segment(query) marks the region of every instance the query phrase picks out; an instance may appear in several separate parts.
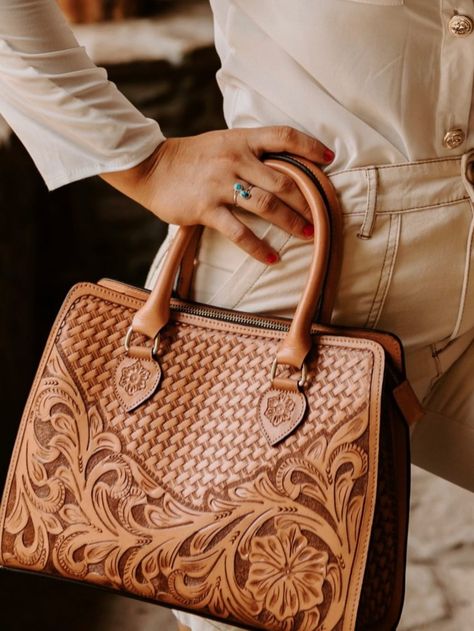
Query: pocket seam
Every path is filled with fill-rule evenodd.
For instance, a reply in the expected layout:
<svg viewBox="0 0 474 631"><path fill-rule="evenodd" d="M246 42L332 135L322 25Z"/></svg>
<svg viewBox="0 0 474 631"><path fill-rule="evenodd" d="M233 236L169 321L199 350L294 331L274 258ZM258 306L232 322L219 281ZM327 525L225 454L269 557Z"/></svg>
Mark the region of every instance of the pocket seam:
<svg viewBox="0 0 474 631"><path fill-rule="evenodd" d="M391 209L377 210L376 213L378 215L393 214L401 214L420 211L426 210L443 206L448 206L460 204L463 202L469 201L469 196L464 197L448 201L444 201L435 203L431 203L426 205L416 206L411 207L402 209Z"/></svg>
<svg viewBox="0 0 474 631"><path fill-rule="evenodd" d="M381 266L379 279L376 290L373 296L372 304L367 317L365 328L376 328L384 307L388 293L392 278L399 247L401 230L401 215L393 216L390 217L389 231L387 237L386 245L383 262Z"/></svg>

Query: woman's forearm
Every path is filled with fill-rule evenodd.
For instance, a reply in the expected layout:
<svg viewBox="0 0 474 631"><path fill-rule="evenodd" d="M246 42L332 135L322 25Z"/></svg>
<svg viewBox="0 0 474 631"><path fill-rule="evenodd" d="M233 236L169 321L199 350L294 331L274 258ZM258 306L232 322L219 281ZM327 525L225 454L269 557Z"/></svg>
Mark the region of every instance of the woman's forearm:
<svg viewBox="0 0 474 631"><path fill-rule="evenodd" d="M157 123L144 117L108 80L105 70L97 67L77 43L66 21L53 0L0 0L0 111L11 125L25 145L50 189L98 173L110 184L169 223L206 225L219 231L262 263L277 263L278 254L233 213L237 205L243 210L260 215L289 233L304 239L312 239L311 213L304 199L291 179L262 164L260 159L266 152L287 151L327 166L335 155L319 141L299 131L283 126L217 131L190 137L165 140ZM238 192L247 187L245 196Z"/></svg>
<svg viewBox="0 0 474 631"><path fill-rule="evenodd" d="M96 66L77 42L68 24L54 0L0 0L0 111L26 147L50 189L72 181L103 172L127 169L137 164L147 157L165 139L157 123L144 117L108 80L106 71Z"/></svg>

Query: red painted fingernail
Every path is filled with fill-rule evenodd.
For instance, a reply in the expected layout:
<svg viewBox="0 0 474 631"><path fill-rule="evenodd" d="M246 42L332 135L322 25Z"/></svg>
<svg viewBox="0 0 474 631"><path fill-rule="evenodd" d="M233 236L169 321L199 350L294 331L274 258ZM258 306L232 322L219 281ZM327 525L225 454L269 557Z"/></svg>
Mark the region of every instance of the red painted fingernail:
<svg viewBox="0 0 474 631"><path fill-rule="evenodd" d="M335 153L331 150L327 148L326 148L323 153L323 157L326 162L331 162L333 161L335 157Z"/></svg>
<svg viewBox="0 0 474 631"><path fill-rule="evenodd" d="M278 257L277 255L273 253L268 253L265 259L266 263L271 264L277 263Z"/></svg>
<svg viewBox="0 0 474 631"><path fill-rule="evenodd" d="M311 224L306 224L303 229L303 234L307 237L312 237L314 234L314 226Z"/></svg>

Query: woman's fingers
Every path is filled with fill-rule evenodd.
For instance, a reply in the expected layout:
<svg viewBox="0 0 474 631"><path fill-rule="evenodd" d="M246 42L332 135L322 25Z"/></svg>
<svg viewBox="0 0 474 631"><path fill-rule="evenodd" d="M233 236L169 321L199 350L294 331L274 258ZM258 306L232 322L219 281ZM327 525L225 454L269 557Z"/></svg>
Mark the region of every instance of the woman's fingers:
<svg viewBox="0 0 474 631"><path fill-rule="evenodd" d="M302 216L284 203L280 198L268 191L257 187L253 187L248 198L237 196L237 206L258 215L265 219L265 220L278 226L290 234L303 239L308 239L312 238L314 230L311 222L309 222Z"/></svg>
<svg viewBox="0 0 474 631"><path fill-rule="evenodd" d="M314 162L329 164L334 158L334 153L321 142L293 128L282 126L251 129L247 130L247 140L250 150L256 156L242 163L238 172L244 181L254 185L250 199L238 198L239 206L259 215L290 233L304 239L312 238L314 232L312 215L308 204L294 181L290 177L280 173L264 164L257 158L264 153L285 151L305 157Z"/></svg>
<svg viewBox="0 0 474 631"><path fill-rule="evenodd" d="M213 213L209 215L207 225L212 228L220 232L231 241L246 252L251 256L265 264L275 264L279 259L279 254L264 241L260 239L246 226L241 221L235 217L229 209L225 207L218 207Z"/></svg>
<svg viewBox="0 0 474 631"><path fill-rule="evenodd" d="M335 155L324 144L302 132L285 126L245 128L217 131L184 138L172 138L165 140L141 163L126 170L101 174L103 178L118 189L140 203L167 223L188 225L203 224L217 229L250 255L266 264L278 261L278 254L232 214L233 195L232 184L237 181L255 186L250 198L237 197L238 204L249 211L261 216L293 235L307 239L312 237L312 218L304 198L291 179L262 163L260 159L265 152L287 152L296 154L320 164L329 164Z"/></svg>
<svg viewBox="0 0 474 631"><path fill-rule="evenodd" d="M247 139L250 148L258 157L267 152L287 152L299 155L320 164L329 164L334 159L335 155L333 151L322 143L314 138L300 131L288 126L275 126L271 127L266 127L249 129Z"/></svg>
<svg viewBox="0 0 474 631"><path fill-rule="evenodd" d="M278 197L284 204L298 213L305 219L307 223L312 223L312 213L302 193L292 178L284 174L280 173L271 167L267 166L257 159L253 159L241 167L240 174L243 180Z"/></svg>

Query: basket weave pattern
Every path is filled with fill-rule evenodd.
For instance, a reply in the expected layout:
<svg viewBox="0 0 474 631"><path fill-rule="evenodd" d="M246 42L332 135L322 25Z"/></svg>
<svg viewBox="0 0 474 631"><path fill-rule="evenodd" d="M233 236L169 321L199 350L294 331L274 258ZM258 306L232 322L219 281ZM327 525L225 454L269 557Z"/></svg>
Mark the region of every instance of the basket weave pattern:
<svg viewBox="0 0 474 631"><path fill-rule="evenodd" d="M116 367L124 355L123 338L136 308L114 291L73 291L55 330L26 411L18 451L10 472L3 515L2 564L96 583L228 621L273 631L306 631L354 628L357 607L346 605L359 599L368 545L369 522L374 509L377 463L371 446L377 439L377 418L369 397L380 385L375 365L381 360L373 343L323 335L308 363L307 416L294 433L274 448L269 446L259 427L256 414L258 393L268 387L270 367L281 335L250 328L232 334L208 322L201 326L189 316L177 316L164 332L158 354L164 376L154 396L131 413L124 411L114 395L113 380Z"/></svg>
<svg viewBox="0 0 474 631"><path fill-rule="evenodd" d="M234 335L230 343L227 332L201 328L180 322L168 327L161 338L160 361L164 376L157 395L130 414L125 414L116 400L112 383L113 372L117 361L124 354L123 337L133 314L106 302L83 297L74 304L58 341L58 348L84 389L85 396L92 401L97 398L99 407L105 411L111 429L119 435L126 450L135 455L152 476L174 494L198 506L208 490L234 484L255 475L256 471L275 459L295 456L318 432L329 433L361 412L366 405L368 381L372 366L372 356L368 351L319 344L317 356L309 364L308 381L312 384L307 393L310 413L301 430L288 438L278 452L270 446L256 424L256 403L260 393L267 385L278 341L256 335Z"/></svg>

